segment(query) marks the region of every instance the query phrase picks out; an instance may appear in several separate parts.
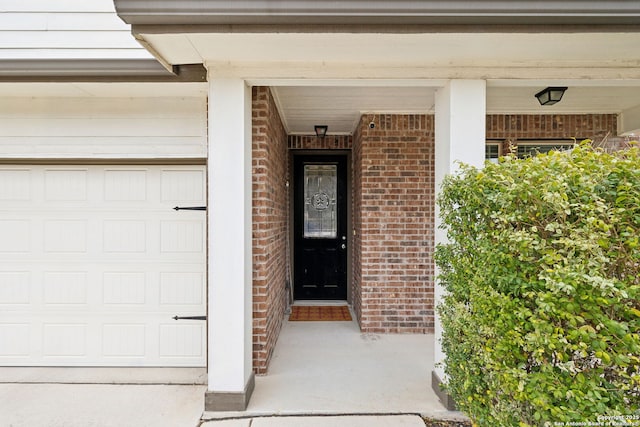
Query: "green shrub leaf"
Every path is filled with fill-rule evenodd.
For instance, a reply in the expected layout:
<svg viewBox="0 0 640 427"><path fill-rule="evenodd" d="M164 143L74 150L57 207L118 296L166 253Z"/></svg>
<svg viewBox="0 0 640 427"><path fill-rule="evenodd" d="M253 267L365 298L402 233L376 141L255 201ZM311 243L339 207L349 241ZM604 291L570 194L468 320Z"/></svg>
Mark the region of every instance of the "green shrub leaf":
<svg viewBox="0 0 640 427"><path fill-rule="evenodd" d="M449 242L437 246L435 256L440 272L439 281L446 290L439 312L443 326L442 344L446 355L447 388L459 405L479 426L541 426L591 422L597 424L599 416L639 416L640 409L640 152L635 148L609 154L596 150L587 141L566 152L552 152L521 160L509 157L496 164L487 163L483 170L462 164L460 172L445 179L438 202Z"/></svg>

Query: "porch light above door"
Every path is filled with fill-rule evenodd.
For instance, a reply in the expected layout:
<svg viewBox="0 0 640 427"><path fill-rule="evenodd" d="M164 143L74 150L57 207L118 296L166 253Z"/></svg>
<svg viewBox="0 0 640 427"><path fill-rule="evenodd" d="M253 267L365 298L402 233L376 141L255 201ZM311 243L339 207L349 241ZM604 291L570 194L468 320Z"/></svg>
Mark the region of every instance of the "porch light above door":
<svg viewBox="0 0 640 427"><path fill-rule="evenodd" d="M534 95L542 106L553 105L560 101L568 87L548 87Z"/></svg>
<svg viewBox="0 0 640 427"><path fill-rule="evenodd" d="M328 127L327 125L315 125L314 128L315 132L317 137L323 138L325 137L327 133Z"/></svg>

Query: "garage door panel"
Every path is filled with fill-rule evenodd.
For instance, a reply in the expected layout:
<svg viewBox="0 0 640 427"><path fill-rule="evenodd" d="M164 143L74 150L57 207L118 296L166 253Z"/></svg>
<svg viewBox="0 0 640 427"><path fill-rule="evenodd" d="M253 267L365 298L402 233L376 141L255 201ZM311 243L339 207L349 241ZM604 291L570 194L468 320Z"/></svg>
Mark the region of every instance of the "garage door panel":
<svg viewBox="0 0 640 427"><path fill-rule="evenodd" d="M204 329L204 324L165 324L160 324L160 357L167 359L168 358L178 359L183 357L192 358L204 357L203 337L205 332Z"/></svg>
<svg viewBox="0 0 640 427"><path fill-rule="evenodd" d="M103 273L103 303L106 305L143 305L147 302L146 293L147 281L145 272L141 271L109 271Z"/></svg>
<svg viewBox="0 0 640 427"><path fill-rule="evenodd" d="M161 252L166 253L178 253L182 252L195 253L204 253L204 226L203 222L199 220L181 221L176 220L168 221L164 220L160 225L161 229L160 234L161 239L160 248Z"/></svg>
<svg viewBox="0 0 640 427"><path fill-rule="evenodd" d="M161 171L161 201L170 203L177 202L201 202L205 200L205 178L203 169L184 169L180 170L172 169L165 169Z"/></svg>
<svg viewBox="0 0 640 427"><path fill-rule="evenodd" d="M103 222L103 246L102 251L108 253L145 253L147 250L147 242L146 222L141 220L108 220Z"/></svg>
<svg viewBox="0 0 640 427"><path fill-rule="evenodd" d="M3 357L18 357L27 358L30 353L30 324L26 322L24 323L0 323L0 360L1 362Z"/></svg>
<svg viewBox="0 0 640 427"><path fill-rule="evenodd" d="M39 313L47 307L53 309L59 305L72 305L64 310L81 310L80 304L88 305L93 309L98 308L102 311L115 310L123 310L120 306L135 305L137 311L148 311L167 310L169 306L191 309L193 305L203 310L205 299L205 275L200 264L185 264L163 265L161 270L154 264L139 265L132 261L130 268L123 269L122 263L94 264L77 262L63 270L58 263L45 263L31 270L12 270L0 271L0 308L31 312L37 306ZM35 293L30 290L37 289Z"/></svg>
<svg viewBox="0 0 640 427"><path fill-rule="evenodd" d="M110 316L88 315L83 317L83 323L77 322L78 316L71 313L49 313L47 321L32 321L28 316L16 316L16 321L9 323L0 323L0 365L31 366L198 366L206 353L206 334L205 321L185 321L177 322L162 314L151 314L142 317L137 313L117 314ZM193 315L202 314L197 312L186 312L180 314Z"/></svg>
<svg viewBox="0 0 640 427"><path fill-rule="evenodd" d="M160 272L160 304L165 306L176 305L189 305L202 306L204 303L204 287L205 278L203 272L193 271L191 272Z"/></svg>
<svg viewBox="0 0 640 427"><path fill-rule="evenodd" d="M56 271L54 272L46 272L44 275L43 287L44 293L44 305L76 305L80 304L85 305L88 303L87 293L88 293L87 271Z"/></svg>
<svg viewBox="0 0 640 427"><path fill-rule="evenodd" d="M31 188L30 184L31 180L31 169L12 169L0 168L0 201L27 202L31 199Z"/></svg>
<svg viewBox="0 0 640 427"><path fill-rule="evenodd" d="M48 252L83 253L87 253L87 242L88 238L87 233L88 227L87 220L44 220L44 252Z"/></svg>
<svg viewBox="0 0 640 427"><path fill-rule="evenodd" d="M30 253L31 245L30 221L13 218L0 219L0 236L4 236L0 240L0 253L5 253L9 254L18 253Z"/></svg>
<svg viewBox="0 0 640 427"><path fill-rule="evenodd" d="M106 357L143 357L147 355L146 344L147 324L107 324L103 325L103 355Z"/></svg>
<svg viewBox="0 0 640 427"><path fill-rule="evenodd" d="M206 321L174 321L173 316L201 316L206 313L205 234L205 212L175 212L171 208L184 201L199 205L205 205L205 171L203 166L0 166L0 234L10 238L0 240L0 366L206 366Z"/></svg>
<svg viewBox="0 0 640 427"><path fill-rule="evenodd" d="M87 169L46 169L44 175L45 201L87 201L87 173Z"/></svg>
<svg viewBox="0 0 640 427"><path fill-rule="evenodd" d="M134 201L143 202L148 200L147 189L147 180L148 170L129 169L127 170L105 170L104 175L104 200L110 202L132 202Z"/></svg>
<svg viewBox="0 0 640 427"><path fill-rule="evenodd" d="M29 271L0 271L0 306L5 305L24 305L30 303L30 291L31 275Z"/></svg>
<svg viewBox="0 0 640 427"><path fill-rule="evenodd" d="M86 324L70 323L48 323L43 326L43 356L48 357L59 357L63 356L82 357L87 357L87 345L88 327Z"/></svg>

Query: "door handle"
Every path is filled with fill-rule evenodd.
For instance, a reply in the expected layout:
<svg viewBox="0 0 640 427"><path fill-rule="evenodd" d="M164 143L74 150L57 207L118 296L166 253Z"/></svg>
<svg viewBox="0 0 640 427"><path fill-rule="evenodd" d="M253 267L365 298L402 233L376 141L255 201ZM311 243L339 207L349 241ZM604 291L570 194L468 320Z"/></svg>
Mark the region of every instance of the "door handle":
<svg viewBox="0 0 640 427"><path fill-rule="evenodd" d="M343 243L341 246L342 249L346 249L346 244Z"/></svg>

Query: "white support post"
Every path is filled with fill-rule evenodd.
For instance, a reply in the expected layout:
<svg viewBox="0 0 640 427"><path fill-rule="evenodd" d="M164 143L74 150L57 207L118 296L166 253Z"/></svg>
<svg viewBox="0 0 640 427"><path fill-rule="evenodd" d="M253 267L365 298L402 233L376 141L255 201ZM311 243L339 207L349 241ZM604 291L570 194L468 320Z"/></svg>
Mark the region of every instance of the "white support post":
<svg viewBox="0 0 640 427"><path fill-rule="evenodd" d="M640 133L640 106L636 106L629 109L623 111L618 117L618 135L629 136L633 139L637 140Z"/></svg>
<svg viewBox="0 0 640 427"><path fill-rule="evenodd" d="M208 217L208 390L205 397L205 411L230 411L245 410L254 387L252 367L252 193L251 180L252 158L251 90L243 79L220 79L210 76L209 83Z"/></svg>
<svg viewBox="0 0 640 427"><path fill-rule="evenodd" d="M482 167L485 156L486 122L486 80L451 80L443 87L437 90L435 101L435 174L436 196L440 193L442 182L445 176L456 172L459 162ZM444 355L440 342L442 334L442 325L439 317L436 313L435 320L435 350L434 361L436 365L432 378L432 386L448 408L453 408L453 403L450 399L440 388L440 383L446 379L443 367L436 366L444 361ZM446 231L439 228L441 223L439 215L439 209L436 205L436 222L435 241L436 245L447 241ZM440 304L444 291L436 278L435 292L435 305ZM439 273L436 267L436 277Z"/></svg>

